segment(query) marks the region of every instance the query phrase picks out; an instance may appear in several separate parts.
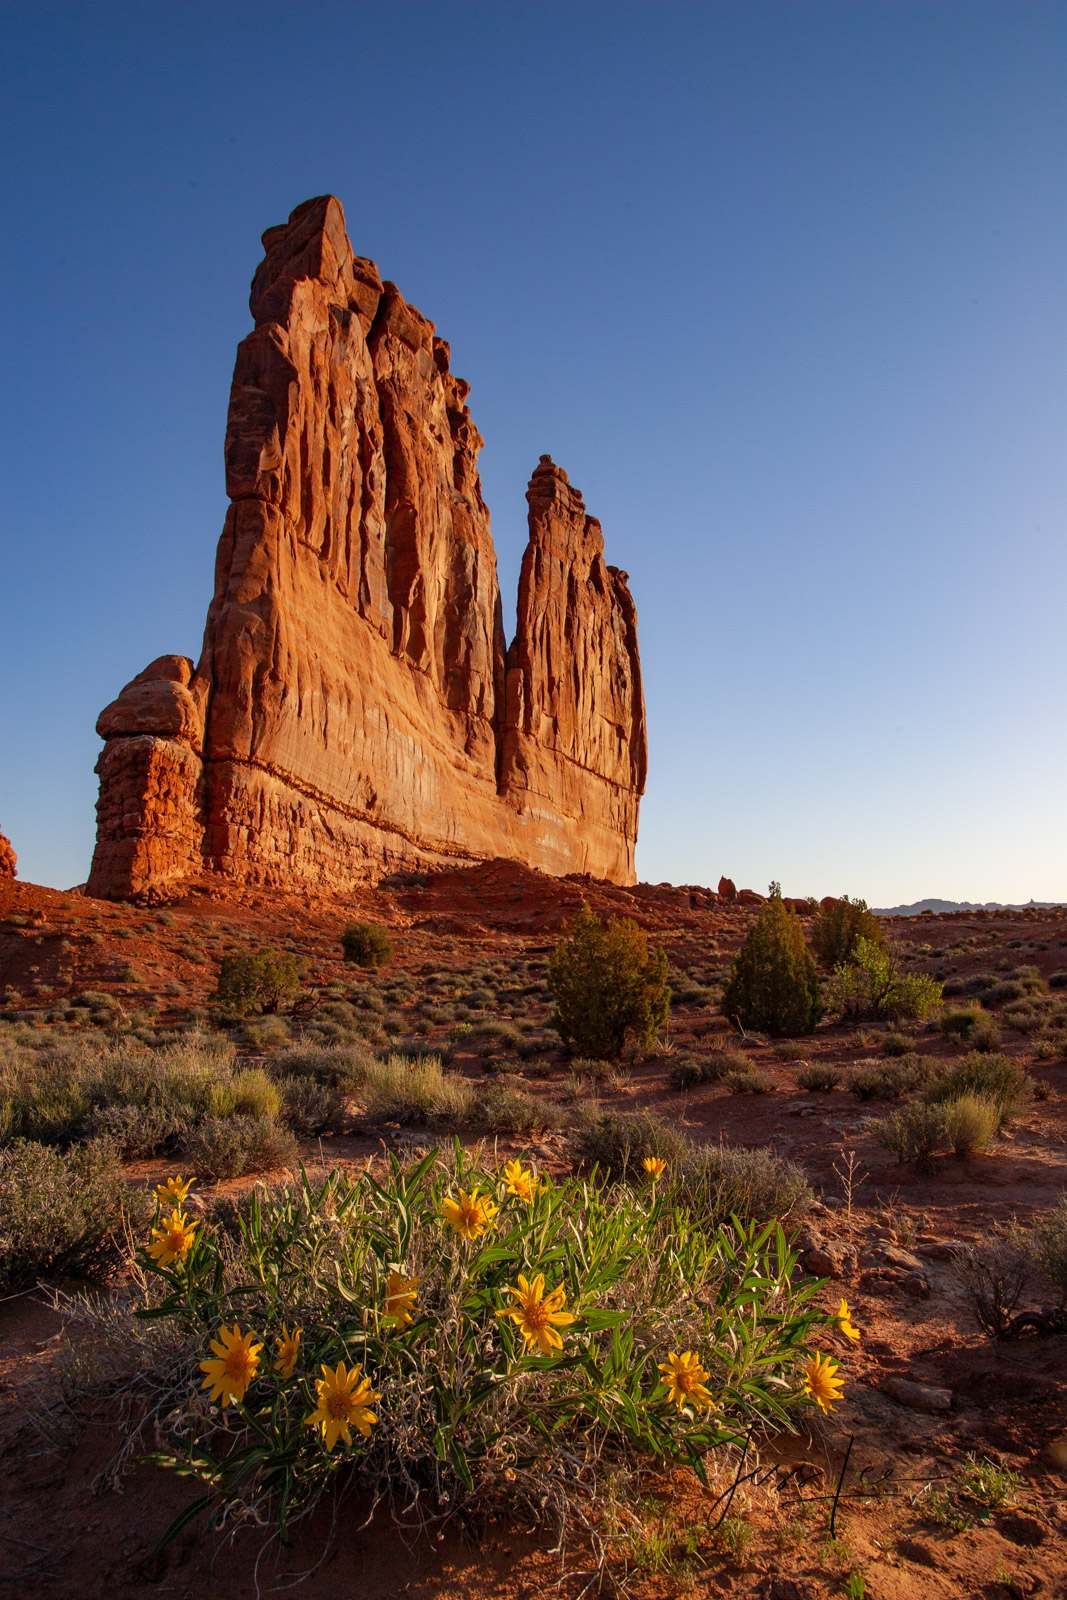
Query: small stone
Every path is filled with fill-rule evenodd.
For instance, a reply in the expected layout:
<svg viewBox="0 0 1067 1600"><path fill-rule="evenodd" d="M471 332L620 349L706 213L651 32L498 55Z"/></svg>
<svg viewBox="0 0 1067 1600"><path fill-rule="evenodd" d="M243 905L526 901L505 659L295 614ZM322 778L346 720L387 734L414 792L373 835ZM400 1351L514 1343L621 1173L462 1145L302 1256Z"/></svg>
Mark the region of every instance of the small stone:
<svg viewBox="0 0 1067 1600"><path fill-rule="evenodd" d="M913 1409L935 1412L950 1411L952 1404L952 1392L947 1389L918 1383L896 1376L890 1376L883 1379L881 1386L883 1392L903 1405Z"/></svg>
<svg viewBox="0 0 1067 1600"><path fill-rule="evenodd" d="M1067 1478L1067 1433L1049 1440L1043 1447L1038 1456L1038 1462L1044 1469Z"/></svg>
<svg viewBox="0 0 1067 1600"><path fill-rule="evenodd" d="M914 1255L907 1251L895 1246L884 1246L882 1250L883 1257L888 1264L905 1272L922 1274L923 1270L922 1262Z"/></svg>
<svg viewBox="0 0 1067 1600"><path fill-rule="evenodd" d="M952 1261L963 1255L968 1248L963 1242L955 1240L936 1240L919 1246L919 1255L935 1261Z"/></svg>
<svg viewBox="0 0 1067 1600"><path fill-rule="evenodd" d="M930 1298L930 1286L926 1277L921 1273L909 1273L904 1277L903 1286L906 1292L917 1298Z"/></svg>

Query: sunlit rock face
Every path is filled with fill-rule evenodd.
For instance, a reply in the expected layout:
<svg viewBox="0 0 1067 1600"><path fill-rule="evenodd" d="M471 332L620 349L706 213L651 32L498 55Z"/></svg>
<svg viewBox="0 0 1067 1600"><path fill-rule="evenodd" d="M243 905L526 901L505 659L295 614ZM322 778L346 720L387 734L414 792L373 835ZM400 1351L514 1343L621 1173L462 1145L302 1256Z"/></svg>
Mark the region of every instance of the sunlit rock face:
<svg viewBox="0 0 1067 1600"><path fill-rule="evenodd" d="M482 442L466 404L468 386L451 373L449 347L371 262L353 255L339 201L323 196L296 208L285 225L268 230L249 300L256 327L238 348L226 433L227 511L200 661L161 655L100 714L98 839L88 891L105 898L151 897L205 872L242 882L339 890L389 870L506 857L555 874L578 872L630 883L647 749L634 607L624 574L604 563L602 532L561 470L543 456L528 489L530 539L521 570L517 637L506 648L490 523L476 463Z"/></svg>

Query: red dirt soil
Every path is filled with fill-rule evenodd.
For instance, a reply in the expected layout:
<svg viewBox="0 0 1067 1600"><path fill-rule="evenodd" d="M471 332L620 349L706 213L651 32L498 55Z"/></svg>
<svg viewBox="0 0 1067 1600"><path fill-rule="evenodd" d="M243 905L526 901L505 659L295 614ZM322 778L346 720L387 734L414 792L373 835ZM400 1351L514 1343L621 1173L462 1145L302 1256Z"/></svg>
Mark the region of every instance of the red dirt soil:
<svg viewBox="0 0 1067 1600"><path fill-rule="evenodd" d="M989 1341L975 1326L953 1272L950 1245L983 1240L996 1224L1053 1205L1067 1184L1067 1061L1033 1059L1029 1038L1003 1027L1001 1049L1024 1062L1045 1089L995 1153L967 1161L942 1156L927 1174L896 1163L863 1131L867 1118L886 1109L842 1092L801 1093L792 1063L767 1043L738 1041L712 1004L674 1007L669 1042L675 1056L739 1042L774 1085L768 1094L730 1093L717 1082L680 1094L668 1086L671 1054L634 1061L597 1095L603 1108L655 1110L699 1141L768 1146L800 1164L821 1199L804 1232L835 1273L824 1289L828 1306L845 1294L864 1341L848 1361L845 1401L809 1434L771 1441L759 1458L778 1475L739 1491L753 1537L742 1552L702 1542L690 1574L631 1572L633 1594L724 1593L790 1599L844 1594L847 1574L859 1571L873 1600L1067 1593L1067 1335ZM41 1432L31 1414L53 1394L62 1319L36 1290L0 1303L0 1590L22 1598L167 1595L235 1600L284 1585L305 1596L418 1597L578 1595L589 1580L589 1554L579 1547L553 1554L543 1536L503 1524L447 1529L441 1537L403 1537L381 1512L367 1529L354 1498L308 1522L285 1550L250 1532L215 1544L197 1523L156 1560L153 1545L197 1489L155 1468L135 1468L118 1493L99 1484L117 1442L106 1418L57 1440ZM338 930L349 919L387 923L397 946L392 975L434 966L461 973L480 961L542 956L583 897L601 914L635 916L677 967L727 965L756 912L701 890L557 880L498 861L465 871L403 876L338 902L196 885L164 910L111 904L0 879L0 1003L5 1017L43 1028L81 990L104 992L129 1016L146 1009L159 1029L206 1005L222 949L251 942L291 945L310 957L310 981L323 986L353 979L339 957ZM912 970L956 975L1029 963L1046 976L1067 966L1067 913L1033 910L891 919L887 931ZM952 1490L971 1452L1020 1474L1018 1502L953 1529L930 1519L927 1497ZM825 1023L802 1046L803 1060L845 1066L879 1057L879 1039ZM714 1498L683 1473L648 1474L650 1504L680 1523L703 1516ZM413 1142L388 1126L315 1142L301 1153L329 1167ZM533 1094L566 1094L569 1069L560 1055L508 1079ZM895 1378L952 1393L949 1411L918 1410L887 1393ZM835 1542L826 1537L827 1497L853 1438ZM938 1031L911 1024L917 1046L935 1058L960 1054ZM535 1144L542 1165L566 1171L562 1137L551 1134ZM129 1181L155 1180L177 1163L133 1163ZM480 1080L485 1063L473 1050L452 1065ZM846 1176L852 1151L856 1176L849 1211ZM721 1463L722 1488L737 1463Z"/></svg>

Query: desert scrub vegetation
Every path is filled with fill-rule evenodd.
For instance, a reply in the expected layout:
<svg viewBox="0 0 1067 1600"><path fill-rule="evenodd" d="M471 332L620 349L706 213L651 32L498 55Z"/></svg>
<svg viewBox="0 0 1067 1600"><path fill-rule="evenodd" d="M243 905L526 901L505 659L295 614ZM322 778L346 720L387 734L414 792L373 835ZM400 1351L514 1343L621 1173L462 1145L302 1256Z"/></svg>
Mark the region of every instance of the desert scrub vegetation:
<svg viewBox="0 0 1067 1600"><path fill-rule="evenodd" d="M364 968L384 967L391 962L393 955L393 942L386 928L372 922L348 923L342 933L340 942L344 960Z"/></svg>
<svg viewBox="0 0 1067 1600"><path fill-rule="evenodd" d="M831 1063L810 1063L800 1068L796 1074L796 1081L799 1088L809 1092L830 1092L837 1088L841 1082L841 1074L839 1069Z"/></svg>
<svg viewBox="0 0 1067 1600"><path fill-rule="evenodd" d="M639 1188L550 1181L516 1161L500 1169L468 1159L459 1147L405 1166L393 1158L384 1176L337 1174L252 1198L226 1229L209 1219L189 1222L178 1189L161 1201L123 1308L83 1299L79 1311L96 1329L101 1368L145 1396L142 1412L131 1417L131 1454L155 1438L157 1462L201 1479L206 1491L194 1507L219 1525L248 1520L284 1529L336 1485L358 1483L409 1527L503 1508L589 1536L599 1557L605 1553L600 1520L612 1477L649 1462L685 1462L703 1479L707 1452L742 1439L748 1428L790 1428L801 1408L832 1408L842 1386L837 1361L817 1347L836 1339L836 1320L815 1305L816 1281L803 1281L781 1226L701 1228L653 1181Z"/></svg>
<svg viewBox="0 0 1067 1600"><path fill-rule="evenodd" d="M729 1072L746 1072L752 1065L750 1057L742 1051L722 1049L699 1055L682 1055L672 1062L668 1075L668 1082L674 1089L685 1090L703 1083L717 1082L725 1078Z"/></svg>
<svg viewBox="0 0 1067 1600"><path fill-rule="evenodd" d="M473 1085L457 1074L445 1074L439 1055L408 1056L391 1052L384 1061L370 1060L365 1066L355 1094L367 1118L427 1126L442 1126L473 1121L481 1098Z"/></svg>
<svg viewBox="0 0 1067 1600"><path fill-rule="evenodd" d="M965 1007L948 1008L940 1016L940 1028L945 1037L964 1043L977 1050L995 1050L999 1040L999 1030L996 1020L980 1005L973 1004Z"/></svg>
<svg viewBox="0 0 1067 1600"><path fill-rule="evenodd" d="M661 1189L679 1205L692 1211L704 1226L715 1226L735 1216L744 1222L797 1221L807 1213L815 1198L800 1166L778 1157L771 1149L697 1145L676 1128L647 1113L602 1112L592 1107L581 1107L568 1139L572 1158L604 1181L646 1183L655 1168Z"/></svg>
<svg viewBox="0 0 1067 1600"><path fill-rule="evenodd" d="M40 1049L10 1047L0 1062L0 1142L20 1137L62 1147L107 1138L119 1154L131 1159L187 1148L201 1124L236 1118L275 1122L284 1109L285 1091L265 1069L240 1066L232 1042L217 1035L191 1033L155 1050L134 1042L103 1043L77 1039L47 1043Z"/></svg>
<svg viewBox="0 0 1067 1600"><path fill-rule="evenodd" d="M951 1063L936 1075L924 1090L924 1097L930 1104L945 1104L965 1096L978 1097L997 1108L997 1131L1006 1130L1029 1105L1034 1095L1034 1079L1019 1063L1004 1055L973 1052L967 1056Z"/></svg>
<svg viewBox="0 0 1067 1600"><path fill-rule="evenodd" d="M862 1101L877 1099L896 1101L928 1084L933 1076L934 1070L931 1058L917 1053L913 1053L896 1060L888 1061L873 1061L847 1071L844 1085L852 1095Z"/></svg>
<svg viewBox="0 0 1067 1600"><path fill-rule="evenodd" d="M883 946L884 940L880 919L869 910L864 899L851 900L845 895L820 908L812 922L811 935L812 947L825 968L831 970L852 958L860 938L879 948Z"/></svg>
<svg viewBox="0 0 1067 1600"><path fill-rule="evenodd" d="M941 1002L942 988L938 981L923 973L901 973L883 949L861 937L857 940L851 959L836 966L827 986L827 1008L831 1014L845 1020L897 1020L907 1017L922 1019Z"/></svg>
<svg viewBox="0 0 1067 1600"><path fill-rule="evenodd" d="M604 925L583 901L574 920L558 942L548 964L548 983L556 1004L551 1023L572 1053L595 1058L618 1057L628 1043L647 1048L669 1015L668 958L661 948L650 953L644 931L630 918L610 918Z"/></svg>
<svg viewBox="0 0 1067 1600"><path fill-rule="evenodd" d="M100 1140L66 1153L30 1140L17 1139L0 1149L0 1292L10 1292L49 1273L84 1274L111 1266L125 1247L125 1237L131 1226L145 1226L145 1196L128 1193L120 1160L112 1144Z"/></svg>
<svg viewBox="0 0 1067 1600"><path fill-rule="evenodd" d="M756 919L734 961L721 1003L723 1015L739 1029L755 1029L773 1036L811 1034L823 1013L815 964L805 942L800 917L782 901L780 892L774 893L761 905Z"/></svg>
<svg viewBox="0 0 1067 1600"><path fill-rule="evenodd" d="M232 952L224 957L219 968L216 986L211 998L225 1014L238 1018L277 1012L292 1004L299 992L304 970L304 961L293 954L265 947L256 951Z"/></svg>

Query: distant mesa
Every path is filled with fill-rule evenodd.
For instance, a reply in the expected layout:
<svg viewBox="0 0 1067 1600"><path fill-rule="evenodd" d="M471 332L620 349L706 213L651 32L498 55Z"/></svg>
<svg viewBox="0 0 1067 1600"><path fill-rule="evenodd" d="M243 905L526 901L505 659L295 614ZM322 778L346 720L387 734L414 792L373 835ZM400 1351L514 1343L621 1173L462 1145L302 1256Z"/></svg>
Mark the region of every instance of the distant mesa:
<svg viewBox="0 0 1067 1600"><path fill-rule="evenodd" d="M468 385L451 373L449 346L370 261L353 255L339 201L321 196L296 208L286 224L268 230L249 298L255 327L237 350L225 441L227 512L200 661L161 654L100 715L98 838L87 892L108 899L154 897L204 873L243 883L338 890L389 871L505 857L556 875L575 872L630 885L647 757L636 616L625 573L604 563L602 530L561 468L543 454L528 486L529 540L520 571L517 636L506 646L493 543L477 465L482 442L466 404Z"/></svg>
<svg viewBox="0 0 1067 1600"><path fill-rule="evenodd" d="M0 878L17 878L17 856L9 840L0 831Z"/></svg>
<svg viewBox="0 0 1067 1600"><path fill-rule="evenodd" d="M900 916L905 917L921 915L927 912L938 914L955 912L1042 909L1050 909L1058 906L1061 902L1038 902L1032 899L1026 903L977 902L959 902L935 898L930 898L887 908L871 908L874 915L882 916Z"/></svg>

